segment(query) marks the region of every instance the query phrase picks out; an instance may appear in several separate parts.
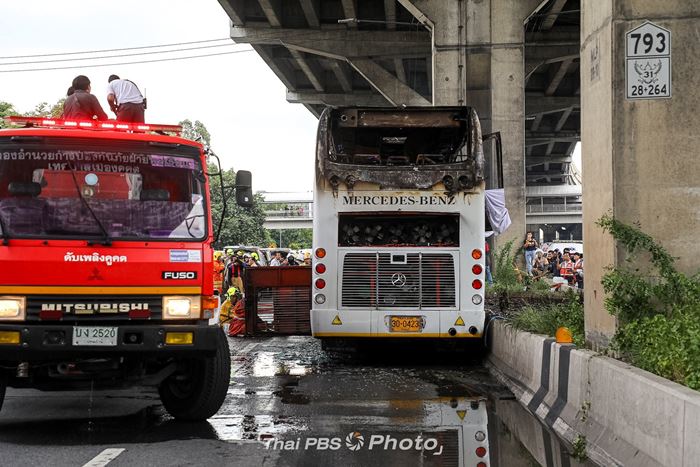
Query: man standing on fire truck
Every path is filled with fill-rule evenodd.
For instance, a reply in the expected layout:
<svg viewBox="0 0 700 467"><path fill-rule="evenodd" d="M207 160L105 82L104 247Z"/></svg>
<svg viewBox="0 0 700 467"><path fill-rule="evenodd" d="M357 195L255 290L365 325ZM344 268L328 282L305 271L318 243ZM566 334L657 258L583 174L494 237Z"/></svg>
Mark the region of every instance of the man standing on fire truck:
<svg viewBox="0 0 700 467"><path fill-rule="evenodd" d="M108 116L104 111L95 96L90 93L91 88L89 78L83 75L80 75L73 79L72 85L73 93L69 94L63 104L63 118L70 119L91 120L96 117L99 120L107 120Z"/></svg>
<svg viewBox="0 0 700 467"><path fill-rule="evenodd" d="M126 122L145 123L145 117L144 112L146 104L145 99L138 88L132 81L125 79L121 79L116 75L111 75L108 79L108 94L107 99L112 110L117 115L117 120Z"/></svg>

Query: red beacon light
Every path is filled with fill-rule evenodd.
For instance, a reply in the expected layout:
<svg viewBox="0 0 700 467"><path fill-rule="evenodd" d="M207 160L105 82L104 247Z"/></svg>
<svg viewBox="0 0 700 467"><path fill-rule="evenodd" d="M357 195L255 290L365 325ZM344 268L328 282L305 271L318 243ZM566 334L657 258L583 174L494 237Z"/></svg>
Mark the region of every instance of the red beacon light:
<svg viewBox="0 0 700 467"><path fill-rule="evenodd" d="M124 131L151 132L171 133L179 136L182 132L182 127L178 125L150 124L123 122L110 120L108 121L86 120L58 119L49 119L45 117L36 117L10 116L5 118L7 121L16 125L23 125L27 127L73 128L96 129L101 130Z"/></svg>

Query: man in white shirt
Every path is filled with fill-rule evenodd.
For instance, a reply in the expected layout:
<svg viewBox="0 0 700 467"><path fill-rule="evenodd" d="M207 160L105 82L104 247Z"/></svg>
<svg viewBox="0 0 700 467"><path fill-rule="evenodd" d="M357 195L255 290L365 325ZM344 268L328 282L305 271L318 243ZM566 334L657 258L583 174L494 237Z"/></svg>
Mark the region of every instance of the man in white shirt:
<svg viewBox="0 0 700 467"><path fill-rule="evenodd" d="M116 75L111 75L108 79L108 94L107 99L112 111L117 115L117 120L126 122L145 123L145 118L144 114L145 106L145 100L137 86L131 80L121 79Z"/></svg>
<svg viewBox="0 0 700 467"><path fill-rule="evenodd" d="M281 266L283 261L281 252L276 252L274 257L273 258L270 262L270 266Z"/></svg>

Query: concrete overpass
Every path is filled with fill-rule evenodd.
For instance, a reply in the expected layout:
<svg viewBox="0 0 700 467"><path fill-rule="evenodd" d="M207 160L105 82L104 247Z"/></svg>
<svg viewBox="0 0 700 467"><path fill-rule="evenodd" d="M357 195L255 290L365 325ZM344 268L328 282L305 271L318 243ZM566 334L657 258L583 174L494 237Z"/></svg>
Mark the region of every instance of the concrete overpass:
<svg viewBox="0 0 700 467"><path fill-rule="evenodd" d="M317 115L322 105L471 105L480 113L484 132L499 131L503 134L505 197L514 224L504 236L520 241L527 226L526 213L545 216L545 207L566 203L569 216L582 199L567 192L579 177L571 169L571 154L578 140L582 140L583 183L586 187L583 229L586 246L586 339L593 345L605 346L616 329L616 319L605 312L601 279L606 267L625 262L615 242L595 224L607 212L628 223L640 223L644 230L662 242L676 258L679 270L695 274L700 267L700 246L697 241L700 165L689 162L689 156L697 152L700 123L695 111L700 105L698 59L695 47L700 15L700 3L681 0L646 2L634 0L219 0L231 20L231 36L236 43L250 43L287 87L287 100L300 103ZM668 92L663 97L650 94L643 99L631 97L627 82L642 83L643 74L630 65L627 36L648 22L668 32L669 41L665 69ZM547 195L532 195L532 188L548 187ZM647 66L658 71L661 65L647 61ZM489 178L495 180L492 163Z"/></svg>
<svg viewBox="0 0 700 467"><path fill-rule="evenodd" d="M580 200L565 197L565 186L580 184L572 172L571 155L580 137L579 35L580 25L579 0L491 0L484 2L461 1L387 0L219 0L231 20L231 37L236 43L250 43L286 86L288 102L304 104L317 117L325 105L472 105L479 111L485 132L502 131L504 136L506 197L514 224L509 233L515 238L524 234L526 224L531 228L553 221L581 222L580 210L573 211L563 203L580 204ZM555 189L545 198L526 196L525 186L561 186L560 193ZM543 217L542 205L548 205L550 213L568 212L567 217Z"/></svg>
<svg viewBox="0 0 700 467"><path fill-rule="evenodd" d="M313 228L313 192L261 192L264 199L265 218L264 227L271 230L282 230L306 228Z"/></svg>

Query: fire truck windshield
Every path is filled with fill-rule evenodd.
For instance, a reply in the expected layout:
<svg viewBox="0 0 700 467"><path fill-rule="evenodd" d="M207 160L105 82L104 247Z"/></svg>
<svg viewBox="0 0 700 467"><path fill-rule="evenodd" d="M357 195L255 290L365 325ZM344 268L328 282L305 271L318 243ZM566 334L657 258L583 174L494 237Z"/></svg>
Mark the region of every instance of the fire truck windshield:
<svg viewBox="0 0 700 467"><path fill-rule="evenodd" d="M159 147L143 142L112 141L101 143L54 138L36 138L25 142L16 138L1 138L0 143L0 227L4 238L39 238L135 240L204 240L207 233L205 182L197 148L179 145Z"/></svg>

